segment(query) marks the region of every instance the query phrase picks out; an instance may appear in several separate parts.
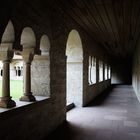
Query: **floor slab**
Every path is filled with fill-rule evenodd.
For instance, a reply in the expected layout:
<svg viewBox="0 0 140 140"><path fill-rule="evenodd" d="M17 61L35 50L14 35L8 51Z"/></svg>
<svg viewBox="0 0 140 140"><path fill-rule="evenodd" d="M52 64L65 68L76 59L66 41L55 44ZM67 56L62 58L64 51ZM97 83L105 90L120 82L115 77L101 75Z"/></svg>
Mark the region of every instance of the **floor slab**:
<svg viewBox="0 0 140 140"><path fill-rule="evenodd" d="M132 87L128 85L119 85L114 87L108 91L103 93L102 96L97 97L89 106L82 108L77 108L73 109L67 113L67 122L58 128L53 134L48 137L47 136L47 140L54 140L58 139L69 140L140 140L140 104L137 99Z"/></svg>

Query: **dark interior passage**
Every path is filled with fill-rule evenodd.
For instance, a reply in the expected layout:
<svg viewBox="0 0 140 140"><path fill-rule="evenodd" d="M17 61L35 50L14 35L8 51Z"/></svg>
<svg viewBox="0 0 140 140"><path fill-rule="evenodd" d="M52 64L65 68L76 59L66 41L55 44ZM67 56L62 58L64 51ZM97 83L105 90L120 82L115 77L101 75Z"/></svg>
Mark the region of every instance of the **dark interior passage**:
<svg viewBox="0 0 140 140"><path fill-rule="evenodd" d="M110 89L103 93L102 96L98 96L90 105L84 108L76 108L72 110L67 113L67 122L60 127L48 138L45 139L50 140L54 140L58 139L69 140L119 140L139 140L140 138L140 108L138 100L135 95L132 87L128 85L120 85L118 86L114 86Z"/></svg>
<svg viewBox="0 0 140 140"><path fill-rule="evenodd" d="M114 84L132 84L132 60L128 59L129 60L123 60L119 59L112 62L112 76L111 83Z"/></svg>

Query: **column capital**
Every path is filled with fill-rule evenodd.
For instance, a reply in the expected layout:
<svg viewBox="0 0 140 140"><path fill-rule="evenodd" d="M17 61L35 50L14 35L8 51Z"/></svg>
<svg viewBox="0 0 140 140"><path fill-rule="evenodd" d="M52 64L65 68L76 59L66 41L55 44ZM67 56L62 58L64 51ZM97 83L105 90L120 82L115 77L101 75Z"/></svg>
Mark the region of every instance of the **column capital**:
<svg viewBox="0 0 140 140"><path fill-rule="evenodd" d="M23 58L24 62L29 63L31 63L34 57L35 52L34 47L23 47L23 52L22 50L21 54Z"/></svg>

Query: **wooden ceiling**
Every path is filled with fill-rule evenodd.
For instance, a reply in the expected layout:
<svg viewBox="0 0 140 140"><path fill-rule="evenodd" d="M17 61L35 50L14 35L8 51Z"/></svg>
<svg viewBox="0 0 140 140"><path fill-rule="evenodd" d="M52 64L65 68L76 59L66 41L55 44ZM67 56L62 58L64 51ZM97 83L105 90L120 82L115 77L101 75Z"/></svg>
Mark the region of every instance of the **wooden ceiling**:
<svg viewBox="0 0 140 140"><path fill-rule="evenodd" d="M130 58L132 55L137 42L139 37L140 29L140 0L59 0L60 7L61 5L63 9L63 10L81 26L96 42L107 50L108 54L117 58Z"/></svg>
<svg viewBox="0 0 140 140"><path fill-rule="evenodd" d="M88 34L91 36L94 41L107 50L108 54L116 58L130 58L133 54L136 44L139 38L140 32L140 0L36 0L32 1L26 0L12 0L14 1L12 5L10 0L3 0L1 1L5 1L5 5L1 7L1 13L7 13L7 15L5 14L7 16L1 16L0 20L1 26L2 28L2 21L6 21L8 20L4 17L7 17L7 19L10 12L5 12L8 8L6 7L12 7L18 3L16 2L21 2L22 9L26 8L31 9L34 11L34 16L31 15L32 19L35 18L39 18L41 19L37 21L37 24L40 20L43 24L43 19L48 12L46 7L47 7L49 3L50 8L54 3L65 12L71 18ZM24 7L24 3L25 5L27 7ZM38 8L39 6L40 10ZM14 8L17 9L19 8ZM29 15L30 17L30 12Z"/></svg>

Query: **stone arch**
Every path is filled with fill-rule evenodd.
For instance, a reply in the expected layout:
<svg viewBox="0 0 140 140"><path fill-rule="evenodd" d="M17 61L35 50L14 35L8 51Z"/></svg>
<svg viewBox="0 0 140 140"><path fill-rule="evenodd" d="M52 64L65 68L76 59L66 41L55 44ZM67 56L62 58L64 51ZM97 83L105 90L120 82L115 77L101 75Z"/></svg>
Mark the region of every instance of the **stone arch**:
<svg viewBox="0 0 140 140"><path fill-rule="evenodd" d="M20 44L24 46L25 47L30 47L28 46L32 47L35 47L36 45L36 39L34 31L33 32L32 28L28 27L25 27L22 32L21 36L21 40Z"/></svg>
<svg viewBox="0 0 140 140"><path fill-rule="evenodd" d="M81 39L79 34L78 31L74 30L72 30L69 34L66 47L66 54L68 61L75 61L82 62L83 60L83 49Z"/></svg>
<svg viewBox="0 0 140 140"><path fill-rule="evenodd" d="M6 58L9 54L9 58L11 58L12 60L13 56L13 52L12 48L13 50L12 46L13 48L12 44L15 40L15 32L13 24L11 20L10 19L6 27L1 40L1 47L6 48L7 48L7 52L9 49L9 53L8 51ZM1 73L0 71L1 74L0 74L2 77L3 69L3 64L1 64L1 71L0 69ZM2 60L4 58L3 56ZM10 72L11 74L11 69Z"/></svg>
<svg viewBox="0 0 140 140"><path fill-rule="evenodd" d="M79 34L78 31L74 30L73 30L69 33L66 46L67 65L67 104L72 103L73 103L77 106L83 106L83 48L81 39Z"/></svg>
<svg viewBox="0 0 140 140"><path fill-rule="evenodd" d="M15 33L13 24L11 20L10 19L6 27L1 40L1 43L13 43L15 40Z"/></svg>
<svg viewBox="0 0 140 140"><path fill-rule="evenodd" d="M49 39L47 35L44 35L41 37L40 44L41 55L48 55L50 50L50 43Z"/></svg>

